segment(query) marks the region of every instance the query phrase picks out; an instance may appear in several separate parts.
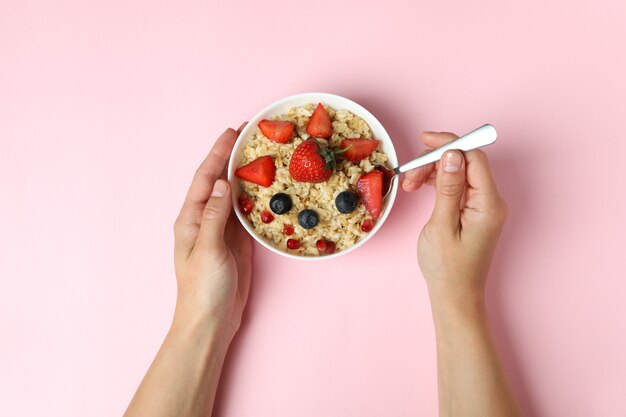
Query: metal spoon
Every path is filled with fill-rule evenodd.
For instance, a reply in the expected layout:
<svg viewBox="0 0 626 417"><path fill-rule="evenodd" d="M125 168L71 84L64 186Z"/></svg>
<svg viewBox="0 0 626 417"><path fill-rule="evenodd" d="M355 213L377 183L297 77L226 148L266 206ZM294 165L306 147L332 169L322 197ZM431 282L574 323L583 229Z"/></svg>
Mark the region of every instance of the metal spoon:
<svg viewBox="0 0 626 417"><path fill-rule="evenodd" d="M399 174L403 173L434 162L438 161L447 150L454 149L464 151L468 151L489 145L495 142L497 137L497 131L491 124L486 124L462 136L453 141L431 151L411 161L392 169L387 168L382 165L376 165L375 169L384 173L383 198L387 196L391 188L392 181L397 178Z"/></svg>

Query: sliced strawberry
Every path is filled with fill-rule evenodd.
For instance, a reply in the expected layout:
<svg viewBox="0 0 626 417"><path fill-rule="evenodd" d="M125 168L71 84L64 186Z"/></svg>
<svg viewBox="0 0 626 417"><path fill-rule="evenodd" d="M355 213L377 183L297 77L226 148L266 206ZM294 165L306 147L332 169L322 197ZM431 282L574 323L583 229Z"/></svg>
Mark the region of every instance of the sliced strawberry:
<svg viewBox="0 0 626 417"><path fill-rule="evenodd" d="M285 143L289 141L292 137L294 130L294 124L288 121L273 120L263 119L257 124L264 136L274 142L281 143Z"/></svg>
<svg viewBox="0 0 626 417"><path fill-rule="evenodd" d="M308 134L314 137L319 138L328 138L332 135L333 131L332 124L330 117L324 107L321 103L319 103L311 117L307 125L306 130Z"/></svg>
<svg viewBox="0 0 626 417"><path fill-rule="evenodd" d="M269 187L273 183L275 176L275 164L272 156L267 155L259 158L241 167L236 169L235 174L238 178L260 185L264 187Z"/></svg>
<svg viewBox="0 0 626 417"><path fill-rule="evenodd" d="M380 216L382 208L382 201L383 173L377 170L374 170L361 176L357 182L357 187L362 198L366 208L375 221Z"/></svg>
<svg viewBox="0 0 626 417"><path fill-rule="evenodd" d="M378 148L379 142L378 140L364 139L344 139L341 143L340 147L345 150L342 155L349 161L353 163L357 163L362 160L368 157Z"/></svg>

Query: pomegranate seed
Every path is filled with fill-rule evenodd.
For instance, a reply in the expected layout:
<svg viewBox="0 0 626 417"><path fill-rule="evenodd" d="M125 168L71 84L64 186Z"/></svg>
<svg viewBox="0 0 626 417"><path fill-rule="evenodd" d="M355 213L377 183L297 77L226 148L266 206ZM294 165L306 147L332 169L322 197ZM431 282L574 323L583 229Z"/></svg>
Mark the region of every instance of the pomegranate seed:
<svg viewBox="0 0 626 417"><path fill-rule="evenodd" d="M269 212L267 210L263 210L260 215L262 222L267 224L272 222L274 220L274 216Z"/></svg>
<svg viewBox="0 0 626 417"><path fill-rule="evenodd" d="M254 205L250 198L247 194L243 193L238 197L238 202L241 209L244 214L248 214L252 212Z"/></svg>
<svg viewBox="0 0 626 417"><path fill-rule="evenodd" d="M286 224L283 229L283 233L288 236L292 235L294 232L294 227L291 225Z"/></svg>
<svg viewBox="0 0 626 417"><path fill-rule="evenodd" d="M299 240L295 239L288 239L287 243L287 247L290 249L294 250L300 248L300 244Z"/></svg>
<svg viewBox="0 0 626 417"><path fill-rule="evenodd" d="M361 230L367 233L368 232L369 232L373 229L374 225L373 221L370 219L368 219L364 221L361 226Z"/></svg>
<svg viewBox="0 0 626 417"><path fill-rule="evenodd" d="M320 255L325 254L333 254L336 248L336 244L334 242L330 241L322 240L318 240L316 243L316 248L317 248Z"/></svg>
<svg viewBox="0 0 626 417"><path fill-rule="evenodd" d="M318 240L316 243L316 247L318 250L320 254L322 254L326 252L327 246L326 241L322 240Z"/></svg>
<svg viewBox="0 0 626 417"><path fill-rule="evenodd" d="M330 241L327 242L326 254L330 254L334 253L336 248L336 244L334 242Z"/></svg>

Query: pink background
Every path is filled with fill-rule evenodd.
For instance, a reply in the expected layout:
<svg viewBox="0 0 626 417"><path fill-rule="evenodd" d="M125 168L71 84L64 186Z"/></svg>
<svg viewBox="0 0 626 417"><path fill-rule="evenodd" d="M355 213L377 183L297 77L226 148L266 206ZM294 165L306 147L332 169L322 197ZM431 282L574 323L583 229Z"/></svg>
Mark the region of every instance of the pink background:
<svg viewBox="0 0 626 417"><path fill-rule="evenodd" d="M373 111L393 137L402 162L421 151L421 130L449 130L462 133L489 121L499 129L499 142L488 150L500 188L512 209L487 290L495 336L522 407L528 416L625 416L626 342L624 180L626 69L623 1L541 1L316 1L308 5L275 1L1 1L0 12L0 416L121 416L168 329L175 299L172 253L172 225L194 170L227 125L235 127L277 98L303 91L325 91L347 96ZM415 260L415 241L433 206L431 189L409 195L401 192L393 212L379 234L354 254L314 265L283 259L257 246L253 286L245 322L228 356L216 406L217 416L431 416L437 414L434 336L426 290Z"/></svg>

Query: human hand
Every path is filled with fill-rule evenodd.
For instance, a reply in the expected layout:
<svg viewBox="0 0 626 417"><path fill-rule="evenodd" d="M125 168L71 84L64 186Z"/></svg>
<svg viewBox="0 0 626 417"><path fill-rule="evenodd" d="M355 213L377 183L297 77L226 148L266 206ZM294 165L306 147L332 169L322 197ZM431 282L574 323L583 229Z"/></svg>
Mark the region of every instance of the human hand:
<svg viewBox="0 0 626 417"><path fill-rule="evenodd" d="M238 221L232 210L231 190L225 178L225 172L232 148L239 132L229 128L218 138L209 154L197 170L179 215L174 225L175 239L175 264L178 292L174 325L186 325L199 326L208 330L224 344L229 344L240 325L250 286L252 245L250 237Z"/></svg>
<svg viewBox="0 0 626 417"><path fill-rule="evenodd" d="M497 190L485 153L479 149L463 153L459 151L447 151L438 163L428 165L406 173L402 186L407 192L415 191L424 184L436 185L436 203L431 217L422 230L418 242L418 263L426 281L433 304L451 304L455 307L482 308L485 283L492 256L507 215L507 207ZM422 143L431 148L437 148L457 138L456 134L446 133L423 132Z"/></svg>

